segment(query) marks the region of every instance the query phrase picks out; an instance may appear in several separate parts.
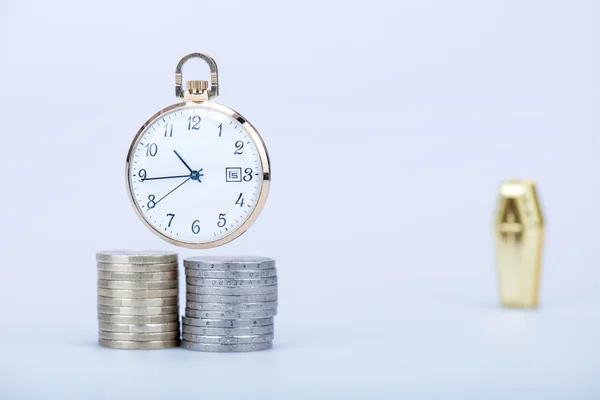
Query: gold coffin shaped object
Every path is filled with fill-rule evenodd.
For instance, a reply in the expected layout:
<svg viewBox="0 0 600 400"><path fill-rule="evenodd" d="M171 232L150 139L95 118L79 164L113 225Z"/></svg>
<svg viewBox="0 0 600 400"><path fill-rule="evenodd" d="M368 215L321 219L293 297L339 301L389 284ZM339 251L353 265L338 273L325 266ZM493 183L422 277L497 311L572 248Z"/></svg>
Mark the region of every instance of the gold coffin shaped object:
<svg viewBox="0 0 600 400"><path fill-rule="evenodd" d="M511 180L501 184L499 202L495 224L496 254L499 278L500 297L502 306L525 308L536 307L538 303L538 298L544 230L544 220L536 191L535 184L532 180Z"/></svg>

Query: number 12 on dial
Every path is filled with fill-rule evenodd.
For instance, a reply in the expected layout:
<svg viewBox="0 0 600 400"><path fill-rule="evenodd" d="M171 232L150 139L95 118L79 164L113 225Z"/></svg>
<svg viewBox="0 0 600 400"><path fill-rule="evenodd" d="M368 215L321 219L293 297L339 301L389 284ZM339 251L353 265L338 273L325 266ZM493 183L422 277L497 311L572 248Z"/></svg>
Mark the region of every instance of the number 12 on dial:
<svg viewBox="0 0 600 400"><path fill-rule="evenodd" d="M201 53L192 53L181 60L176 69L176 94L185 100L166 108L153 115L139 130L130 147L127 159L127 186L133 206L144 223L156 234L173 244L193 248L207 248L222 245L240 236L254 222L266 202L270 180L270 163L265 145L255 128L238 113L227 107L209 100L219 94L215 60ZM191 57L201 58L210 65L213 80L210 85L205 81L188 81L185 92L181 86L181 67Z"/></svg>

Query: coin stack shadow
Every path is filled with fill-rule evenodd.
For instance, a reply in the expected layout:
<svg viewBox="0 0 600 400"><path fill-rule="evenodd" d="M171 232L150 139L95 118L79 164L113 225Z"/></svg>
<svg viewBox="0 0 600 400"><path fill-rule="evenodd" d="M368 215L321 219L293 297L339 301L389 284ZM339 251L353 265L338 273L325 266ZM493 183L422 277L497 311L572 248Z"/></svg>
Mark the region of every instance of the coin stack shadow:
<svg viewBox="0 0 600 400"><path fill-rule="evenodd" d="M235 352L265 350L271 348L274 335L273 318L276 314L277 304L277 278L274 259L262 257L193 257L184 260L186 280L186 306L185 315L182 319L182 347L191 350L221 352Z"/></svg>
<svg viewBox="0 0 600 400"><path fill-rule="evenodd" d="M159 349L175 347L180 344L178 289L178 262L176 253L164 252L147 252L107 251L97 253L98 283L98 299L99 343L102 347L125 349Z"/></svg>

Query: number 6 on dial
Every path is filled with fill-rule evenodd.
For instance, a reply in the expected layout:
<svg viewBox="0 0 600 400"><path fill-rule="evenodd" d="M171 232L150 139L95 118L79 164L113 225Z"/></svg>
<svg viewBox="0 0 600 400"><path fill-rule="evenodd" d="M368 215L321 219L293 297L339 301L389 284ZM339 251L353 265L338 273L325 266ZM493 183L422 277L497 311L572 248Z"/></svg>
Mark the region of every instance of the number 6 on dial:
<svg viewBox="0 0 600 400"><path fill-rule="evenodd" d="M270 162L264 142L254 127L240 114L228 107L211 101L218 93L218 81L217 68L213 59L201 53L192 53L181 59L176 69L176 95L183 98L182 102L171 105L155 114L140 128L129 149L126 165L127 187L132 204L146 226L161 238L175 245L192 248L210 248L230 242L246 231L257 218L265 203L268 195L270 180ZM207 62L211 70L211 81L188 81L184 91L182 84L181 68L186 61L194 56Z"/></svg>

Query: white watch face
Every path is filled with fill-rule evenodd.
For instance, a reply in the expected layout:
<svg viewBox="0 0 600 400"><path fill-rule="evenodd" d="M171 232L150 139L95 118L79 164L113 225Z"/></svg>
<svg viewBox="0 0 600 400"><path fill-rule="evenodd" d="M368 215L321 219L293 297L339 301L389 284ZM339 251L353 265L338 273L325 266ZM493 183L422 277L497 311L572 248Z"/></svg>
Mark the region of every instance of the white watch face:
<svg viewBox="0 0 600 400"><path fill-rule="evenodd" d="M143 218L156 230L174 241L192 243L207 243L217 241L235 232L252 214L258 202L263 182L263 172L259 150L251 135L239 121L218 110L198 106L177 109L161 116L145 129L133 144L129 156L129 184L133 200Z"/></svg>

